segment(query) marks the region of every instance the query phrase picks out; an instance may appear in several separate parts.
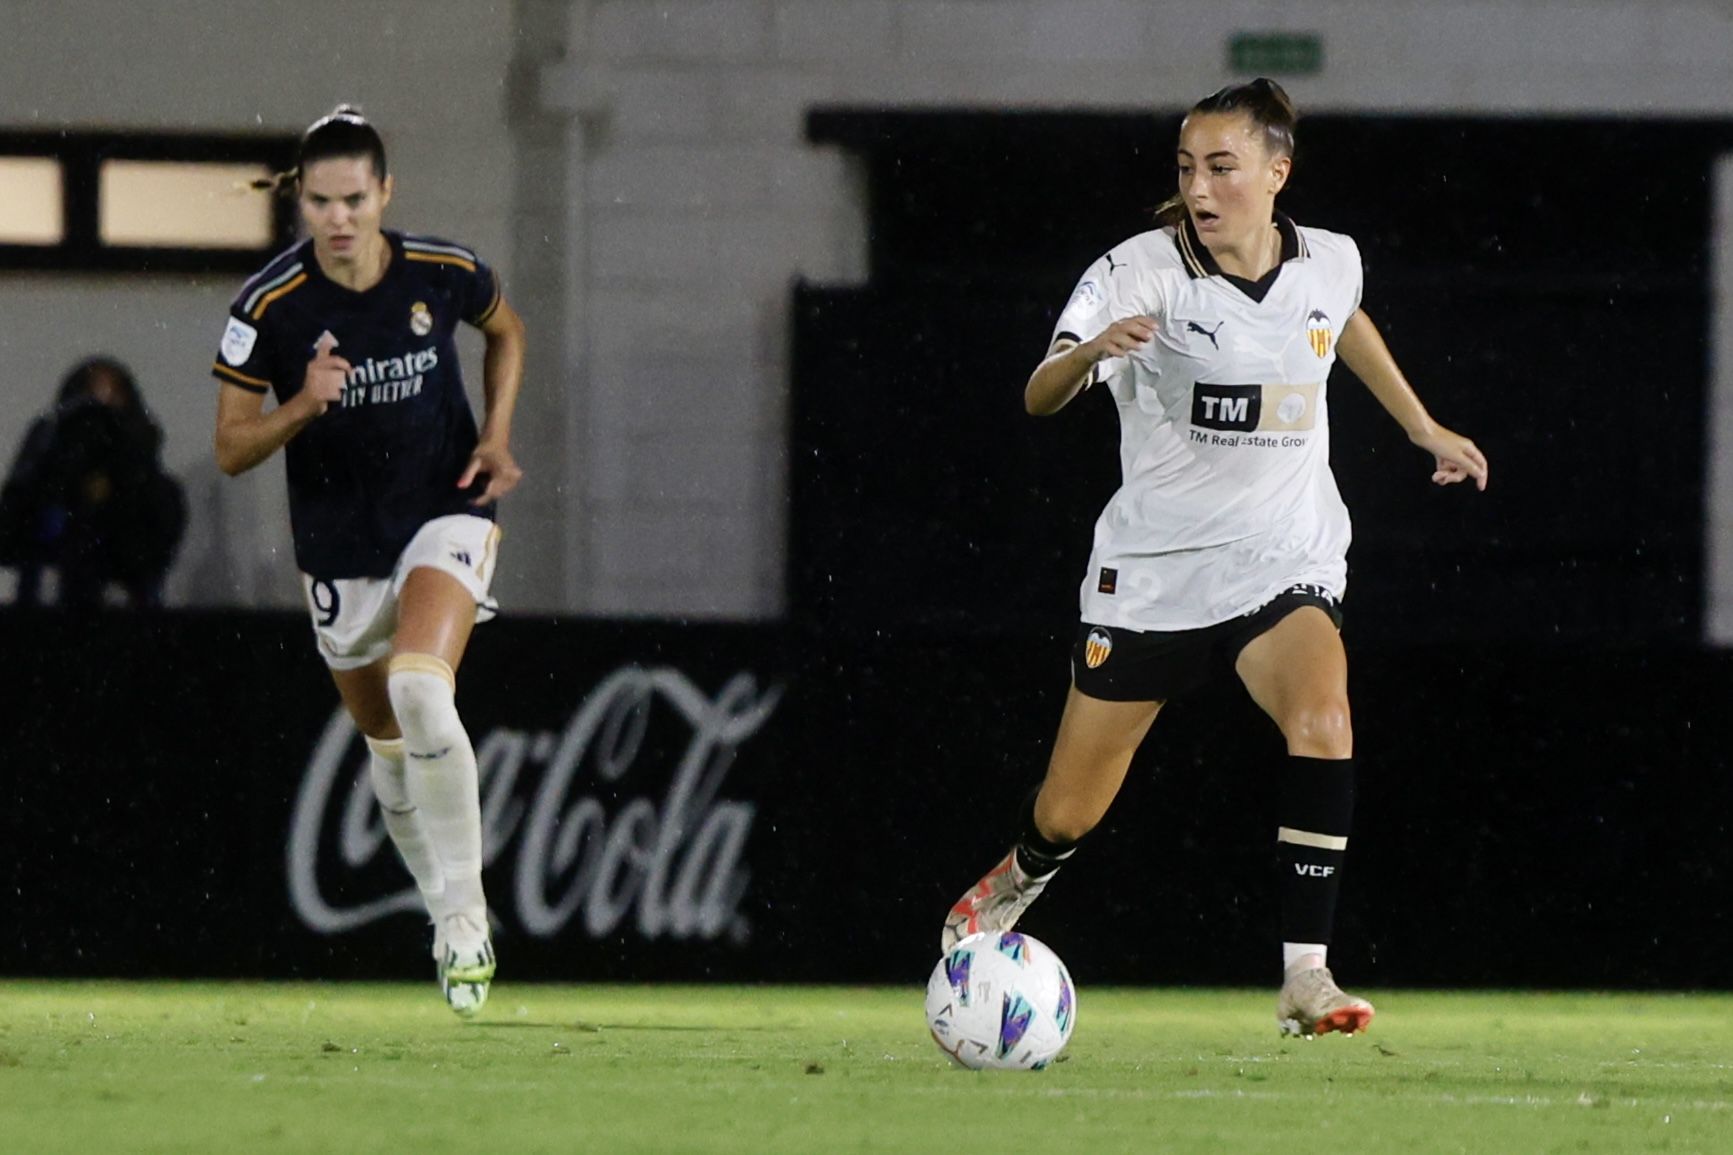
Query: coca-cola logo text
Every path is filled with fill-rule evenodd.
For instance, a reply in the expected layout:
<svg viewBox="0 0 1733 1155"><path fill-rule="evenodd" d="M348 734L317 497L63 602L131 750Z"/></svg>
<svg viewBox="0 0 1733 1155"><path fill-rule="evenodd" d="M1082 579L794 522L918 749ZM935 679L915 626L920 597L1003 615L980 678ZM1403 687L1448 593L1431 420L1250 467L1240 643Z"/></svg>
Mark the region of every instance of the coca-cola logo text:
<svg viewBox="0 0 1733 1155"><path fill-rule="evenodd" d="M494 916L514 915L519 929L535 937L552 937L575 920L591 938L612 934L629 919L643 938L748 939L751 929L739 909L750 879L742 859L756 810L751 803L718 796L741 746L764 726L782 698L779 685L763 688L744 671L731 677L713 699L677 668L626 666L603 678L577 707L562 732L495 727L476 741L486 864L515 852L515 884L509 892L489 894ZM296 799L287 847L290 900L299 919L318 933L339 934L397 912L421 909L415 886L340 906L320 886L336 870L358 873L380 854L393 855L370 788L366 750L346 712L339 706L314 747ZM666 726L668 709L689 732L660 799L612 786L613 810L583 784L616 784L658 773L640 764L651 725ZM337 821L336 867L321 862L328 820Z"/></svg>

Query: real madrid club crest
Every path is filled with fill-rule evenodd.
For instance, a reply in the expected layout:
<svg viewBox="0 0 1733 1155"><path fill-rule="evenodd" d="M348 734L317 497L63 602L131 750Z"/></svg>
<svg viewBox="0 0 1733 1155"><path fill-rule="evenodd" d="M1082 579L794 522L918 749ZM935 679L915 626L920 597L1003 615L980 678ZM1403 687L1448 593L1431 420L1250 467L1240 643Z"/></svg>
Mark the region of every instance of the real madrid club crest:
<svg viewBox="0 0 1733 1155"><path fill-rule="evenodd" d="M411 332L417 336L425 336L429 334L433 326L433 318L425 302L417 301L411 306L409 322Z"/></svg>
<svg viewBox="0 0 1733 1155"><path fill-rule="evenodd" d="M1318 358L1323 359L1329 355L1333 334L1328 316L1322 311L1315 309L1310 312L1307 321L1307 334L1311 348Z"/></svg>
<svg viewBox="0 0 1733 1155"><path fill-rule="evenodd" d="M1085 660L1088 668L1093 669L1100 667L1108 658L1114 645L1110 633L1104 628L1094 627L1087 636L1085 647Z"/></svg>

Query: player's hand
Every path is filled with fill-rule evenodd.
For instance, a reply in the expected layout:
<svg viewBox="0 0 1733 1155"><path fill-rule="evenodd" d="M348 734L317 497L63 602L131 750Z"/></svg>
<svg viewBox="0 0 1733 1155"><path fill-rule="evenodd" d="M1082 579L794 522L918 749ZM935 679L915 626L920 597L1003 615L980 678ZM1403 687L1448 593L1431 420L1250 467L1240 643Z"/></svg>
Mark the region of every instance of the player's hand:
<svg viewBox="0 0 1733 1155"><path fill-rule="evenodd" d="M524 474L506 446L483 442L473 451L466 468L457 483L457 489L468 489L480 476L486 475L487 483L483 493L470 503L476 506L485 506L493 503L517 486Z"/></svg>
<svg viewBox="0 0 1733 1155"><path fill-rule="evenodd" d="M1484 491L1488 483L1488 464L1484 455L1470 439L1441 426L1433 426L1429 432L1412 436L1411 441L1434 456L1436 464L1432 479L1435 484L1442 485L1455 484L1471 477L1475 481L1478 490Z"/></svg>
<svg viewBox="0 0 1733 1155"><path fill-rule="evenodd" d="M1157 334L1154 320L1147 316L1134 316L1115 322L1100 334L1082 346L1087 352L1093 363L1126 355L1148 343Z"/></svg>
<svg viewBox="0 0 1733 1155"><path fill-rule="evenodd" d="M322 416L330 406L340 402L352 367L347 361L331 352L338 342L327 330L320 338L315 347L315 357L309 362L304 377L302 389L291 402L300 406L308 418Z"/></svg>

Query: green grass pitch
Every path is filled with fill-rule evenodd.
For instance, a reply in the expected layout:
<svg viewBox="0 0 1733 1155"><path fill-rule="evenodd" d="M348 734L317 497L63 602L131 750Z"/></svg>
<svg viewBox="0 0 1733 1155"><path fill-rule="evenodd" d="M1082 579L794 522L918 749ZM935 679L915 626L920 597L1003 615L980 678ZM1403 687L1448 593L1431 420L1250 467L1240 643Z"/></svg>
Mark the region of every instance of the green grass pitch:
<svg viewBox="0 0 1733 1155"><path fill-rule="evenodd" d="M478 1021L463 1023L446 1011L433 984L131 984L0 981L0 1150L26 1152L479 1152L901 1152L995 1150L1072 1155L1100 1152L1733 1152L1733 996L1368 992L1381 1011L1371 1033L1354 1039L1279 1040L1273 1025L1273 991L1083 989L1076 1035L1064 1061L1041 1073L954 1070L925 1034L920 989L501 986Z"/></svg>

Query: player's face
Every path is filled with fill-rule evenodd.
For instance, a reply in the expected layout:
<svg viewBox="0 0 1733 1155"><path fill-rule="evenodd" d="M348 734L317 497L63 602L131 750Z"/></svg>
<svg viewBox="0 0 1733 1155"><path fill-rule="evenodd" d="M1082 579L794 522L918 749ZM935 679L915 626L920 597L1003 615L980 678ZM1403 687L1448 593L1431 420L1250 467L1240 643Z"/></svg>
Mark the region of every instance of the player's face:
<svg viewBox="0 0 1733 1155"><path fill-rule="evenodd" d="M309 164L301 175L300 204L303 219L322 259L337 262L350 262L371 254L380 240L382 215L391 195L391 177L381 181L367 156L326 158Z"/></svg>
<svg viewBox="0 0 1733 1155"><path fill-rule="evenodd" d="M1265 142L1265 132L1248 114L1233 112L1196 114L1187 118L1181 130L1178 157L1179 190L1200 237L1208 244L1235 244L1242 238L1267 227L1273 214L1275 196L1285 182L1292 161L1286 155L1272 155Z"/></svg>

